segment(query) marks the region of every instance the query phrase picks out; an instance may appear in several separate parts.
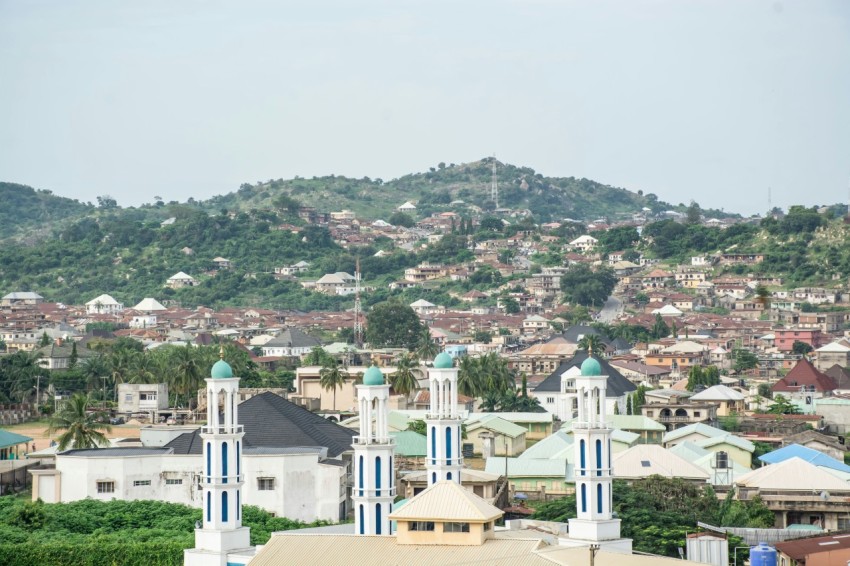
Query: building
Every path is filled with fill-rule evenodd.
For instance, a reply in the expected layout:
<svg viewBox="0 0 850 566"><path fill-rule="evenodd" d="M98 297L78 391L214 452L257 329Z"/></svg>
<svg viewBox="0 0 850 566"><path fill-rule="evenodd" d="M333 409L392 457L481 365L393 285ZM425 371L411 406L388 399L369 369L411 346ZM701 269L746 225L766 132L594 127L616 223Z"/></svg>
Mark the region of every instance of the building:
<svg viewBox="0 0 850 566"><path fill-rule="evenodd" d="M745 396L736 390L721 384L718 384L693 395L690 397L691 401L701 402L705 402L717 405L716 416L721 417L742 414L745 409Z"/></svg>
<svg viewBox="0 0 850 566"><path fill-rule="evenodd" d="M238 398L239 378L233 376L231 365L224 361L223 357L213 365L210 378L206 378L207 388L207 424L201 430L204 465L200 480L200 490L202 494L202 526L195 528L195 548L184 550L184 566L202 566L247 564L256 551L250 544L250 533L247 527L242 526L242 495L245 478L242 462L244 430L238 419Z"/></svg>
<svg viewBox="0 0 850 566"><path fill-rule="evenodd" d="M87 314L116 314L121 312L125 309L123 303L120 303L111 296L107 294L103 294L93 299L85 304Z"/></svg>
<svg viewBox="0 0 850 566"><path fill-rule="evenodd" d="M142 384L120 383L117 391L118 399L118 413L134 414L160 411L168 408L169 404L168 385L164 383L154 384Z"/></svg>
<svg viewBox="0 0 850 566"><path fill-rule="evenodd" d="M811 329L795 328L788 329L778 329L774 331L775 335L775 345L780 352L792 352L795 341L807 344L816 350L826 344L826 339L820 329L810 328Z"/></svg>
<svg viewBox="0 0 850 566"><path fill-rule="evenodd" d="M825 371L836 365L842 367L846 367L850 366L850 347L840 342L833 342L817 349L816 352L817 357L815 363L817 369L821 371Z"/></svg>
<svg viewBox="0 0 850 566"><path fill-rule="evenodd" d="M462 420L457 408L457 385L458 369L454 367L453 358L443 351L434 359L433 367L428 369L431 406L426 416L428 455L426 465L430 486L445 480L456 482L460 485L461 477L460 472L463 464L461 424Z"/></svg>
<svg viewBox="0 0 850 566"><path fill-rule="evenodd" d="M308 354L314 347L321 347L321 342L317 339L294 327L287 327L277 336L273 338L261 346L263 356L285 357L302 356Z"/></svg>
<svg viewBox="0 0 850 566"><path fill-rule="evenodd" d="M354 457L354 480L357 484L351 489L355 523L355 533L359 535L392 535L392 524L389 517L396 494L396 487L394 463L395 449L395 439L389 434L388 421L389 412L388 403L390 386L385 384L384 375L374 364L364 374L363 383L357 386L357 394L359 409L360 434L353 439Z"/></svg>
<svg viewBox="0 0 850 566"><path fill-rule="evenodd" d="M832 534L784 541L775 544L778 566L825 566L842 565L850 563L850 537L845 533Z"/></svg>
<svg viewBox="0 0 850 566"><path fill-rule="evenodd" d="M172 289L179 289L185 287L189 287L198 285L198 281L196 279L181 271L168 278L165 286Z"/></svg>
<svg viewBox="0 0 850 566"><path fill-rule="evenodd" d="M43 297L37 293L31 292L13 292L3 296L0 300L0 306L6 307L33 306L41 304L44 302Z"/></svg>

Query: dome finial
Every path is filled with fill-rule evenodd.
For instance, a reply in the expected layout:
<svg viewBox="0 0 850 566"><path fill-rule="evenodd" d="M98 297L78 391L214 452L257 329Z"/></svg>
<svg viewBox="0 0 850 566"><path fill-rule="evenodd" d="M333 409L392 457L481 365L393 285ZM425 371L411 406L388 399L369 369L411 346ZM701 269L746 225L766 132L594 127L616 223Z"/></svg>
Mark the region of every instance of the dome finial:
<svg viewBox="0 0 850 566"><path fill-rule="evenodd" d="M220 346L220 360L224 360L224 352L223 343L221 343Z"/></svg>

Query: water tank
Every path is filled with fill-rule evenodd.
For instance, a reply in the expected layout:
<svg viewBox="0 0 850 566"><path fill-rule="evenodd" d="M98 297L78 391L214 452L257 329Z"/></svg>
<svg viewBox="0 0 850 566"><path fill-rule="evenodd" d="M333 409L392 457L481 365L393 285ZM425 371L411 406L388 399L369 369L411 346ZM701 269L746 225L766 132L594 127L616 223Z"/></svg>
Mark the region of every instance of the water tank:
<svg viewBox="0 0 850 566"><path fill-rule="evenodd" d="M720 451L716 453L716 463L715 467L718 469L729 469L728 455L725 451Z"/></svg>
<svg viewBox="0 0 850 566"><path fill-rule="evenodd" d="M750 552L750 566L776 566L777 562L777 553L776 549L761 541L758 546L751 547Z"/></svg>

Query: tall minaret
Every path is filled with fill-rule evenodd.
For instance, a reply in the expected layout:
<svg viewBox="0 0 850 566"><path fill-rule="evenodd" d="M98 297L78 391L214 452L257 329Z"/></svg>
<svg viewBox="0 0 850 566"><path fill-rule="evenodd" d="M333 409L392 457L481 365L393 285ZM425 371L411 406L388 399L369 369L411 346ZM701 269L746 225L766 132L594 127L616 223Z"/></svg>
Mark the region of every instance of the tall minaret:
<svg viewBox="0 0 850 566"><path fill-rule="evenodd" d="M607 426L605 409L607 376L602 375L601 363L589 356L581 365L581 375L574 378L578 397L578 417L573 425L575 453L575 479L577 502L577 518L569 520L569 538L591 541L609 541L620 538L620 520L612 517L612 505L611 429Z"/></svg>
<svg viewBox="0 0 850 566"><path fill-rule="evenodd" d="M184 566L226 566L229 553L250 548L249 528L242 526L242 506L241 489L243 485L242 450L244 432L243 426L238 424L238 392L240 379L233 376L232 368L223 358L222 348L221 359L213 365L210 378L206 378L207 390L207 424L201 430L200 436L203 440L202 501L203 517L202 527L195 530L196 548L184 550Z"/></svg>
<svg viewBox="0 0 850 566"><path fill-rule="evenodd" d="M394 479L394 460L395 446L394 439L388 434L388 414L389 385L385 384L383 374L377 366L373 365L364 373L362 385L357 385L357 394L359 410L360 434L354 438L354 485L352 491L355 521L355 533L361 535L392 535L392 529L389 517L396 494L396 487Z"/></svg>
<svg viewBox="0 0 850 566"><path fill-rule="evenodd" d="M461 470L463 462L461 447L461 420L457 408L458 393L457 388L458 369L454 367L452 357L443 351L434 360L433 367L428 370L430 386L430 409L426 416L427 432L427 451L426 466L429 486L444 480L451 480L461 484Z"/></svg>

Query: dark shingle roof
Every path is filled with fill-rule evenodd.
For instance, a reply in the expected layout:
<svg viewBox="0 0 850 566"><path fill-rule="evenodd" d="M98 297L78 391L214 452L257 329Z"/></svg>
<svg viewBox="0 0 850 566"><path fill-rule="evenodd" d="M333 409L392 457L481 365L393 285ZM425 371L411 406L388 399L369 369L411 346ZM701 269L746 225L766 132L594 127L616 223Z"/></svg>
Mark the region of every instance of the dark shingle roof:
<svg viewBox="0 0 850 566"><path fill-rule="evenodd" d="M239 404L239 421L245 428L244 444L246 451L251 447L283 448L306 447L326 447L328 457L335 457L351 449L352 439L358 432L332 422L270 392L265 392ZM184 433L164 446L174 449L174 454L202 454L202 441L199 430L189 433Z"/></svg>
<svg viewBox="0 0 850 566"><path fill-rule="evenodd" d="M290 327L281 332L281 334L268 342L263 346L268 347L290 347L297 348L321 346L321 342L315 338L305 333L297 328Z"/></svg>
<svg viewBox="0 0 850 566"><path fill-rule="evenodd" d="M636 391L637 387L632 382L627 379L615 368L610 365L606 360L596 357L602 368L603 374L608 376L606 393L607 397L619 397L625 394ZM579 350L571 360L563 362L556 370L542 381L533 391L536 392L559 392L561 389L561 375L572 367L580 366L583 361L588 357L586 352Z"/></svg>

